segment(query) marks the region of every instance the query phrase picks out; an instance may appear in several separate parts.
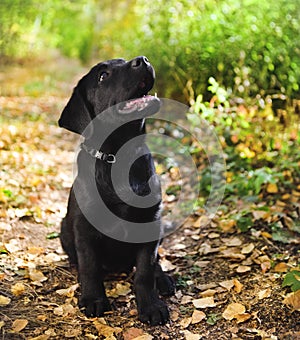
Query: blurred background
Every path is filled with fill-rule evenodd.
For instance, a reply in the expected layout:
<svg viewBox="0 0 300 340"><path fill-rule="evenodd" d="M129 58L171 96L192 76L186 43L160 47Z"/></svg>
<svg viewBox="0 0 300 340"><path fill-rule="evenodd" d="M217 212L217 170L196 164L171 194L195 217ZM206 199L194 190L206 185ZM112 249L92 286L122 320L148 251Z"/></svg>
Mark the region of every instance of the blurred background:
<svg viewBox="0 0 300 340"><path fill-rule="evenodd" d="M158 74L157 83L159 95L189 102L193 92L206 94L208 77L213 77L223 86L233 92L235 96L245 98L270 95L277 98L280 93L290 98L299 97L300 59L300 2L296 0L278 0L274 2L266 0L200 0L170 1L154 0L148 2L137 0L121 0L115 1L101 0L47 0L43 1L31 0L1 0L0 13L0 63L10 63L14 60L22 60L47 57L55 50L65 56L78 59L81 63L89 65L93 62L116 57L132 58L137 55L146 55L154 65Z"/></svg>

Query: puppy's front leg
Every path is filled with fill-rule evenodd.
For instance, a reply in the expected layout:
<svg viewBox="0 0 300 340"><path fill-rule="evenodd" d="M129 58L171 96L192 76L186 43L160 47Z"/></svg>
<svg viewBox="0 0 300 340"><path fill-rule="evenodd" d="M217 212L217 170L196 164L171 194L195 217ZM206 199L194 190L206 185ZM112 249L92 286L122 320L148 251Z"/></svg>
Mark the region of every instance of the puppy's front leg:
<svg viewBox="0 0 300 340"><path fill-rule="evenodd" d="M137 257L136 268L136 273L134 282L136 298L138 310L138 314L140 321L154 325L165 324L169 319L169 312L165 303L159 299L156 289L155 278L156 256L155 251L156 243L150 243L146 246L144 245L140 250Z"/></svg>
<svg viewBox="0 0 300 340"><path fill-rule="evenodd" d="M111 310L110 304L106 296L103 281L104 276L103 273L96 245L91 239L85 240L81 235L80 242L76 242L76 246L78 261L78 269L79 281L81 288L81 296L79 300L79 304L80 308L84 308L84 312L88 317L92 316L96 317L99 316L103 316L104 312Z"/></svg>

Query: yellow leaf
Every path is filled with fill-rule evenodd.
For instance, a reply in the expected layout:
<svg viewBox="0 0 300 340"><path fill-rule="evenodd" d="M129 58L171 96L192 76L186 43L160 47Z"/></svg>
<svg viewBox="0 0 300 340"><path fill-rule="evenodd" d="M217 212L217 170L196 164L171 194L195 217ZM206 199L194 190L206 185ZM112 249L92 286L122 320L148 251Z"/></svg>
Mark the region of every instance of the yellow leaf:
<svg viewBox="0 0 300 340"><path fill-rule="evenodd" d="M233 230L233 229L236 225L236 221L234 220L220 220L219 222L219 226L221 230L225 232L229 232Z"/></svg>
<svg viewBox="0 0 300 340"><path fill-rule="evenodd" d="M205 215L200 216L195 222L194 221L193 227L198 228L206 226L210 221L209 217Z"/></svg>
<svg viewBox="0 0 300 340"><path fill-rule="evenodd" d="M22 295L25 291L25 287L23 283L19 282L15 284L11 287L11 291L13 295L17 296Z"/></svg>
<svg viewBox="0 0 300 340"><path fill-rule="evenodd" d="M278 188L276 184L277 183L270 183L268 184L266 189L268 193L272 194L274 193L278 193Z"/></svg>
<svg viewBox="0 0 300 340"><path fill-rule="evenodd" d="M37 285L41 286L41 282L43 282L47 280L47 277L44 276L42 272L36 269L30 269L29 272L29 277L33 282L31 283Z"/></svg>
<svg viewBox="0 0 300 340"><path fill-rule="evenodd" d="M125 282L123 284L119 283L116 284L116 287L106 292L108 297L113 297L117 298L119 296L125 296L131 291L130 284L131 283Z"/></svg>
<svg viewBox="0 0 300 340"><path fill-rule="evenodd" d="M222 315L226 320L231 320L235 318L241 314L244 314L246 310L245 306L239 303L230 303L225 310Z"/></svg>
<svg viewBox="0 0 300 340"><path fill-rule="evenodd" d="M235 289L236 293L240 293L241 292L244 285L237 279L233 279L234 287L234 291Z"/></svg>
<svg viewBox="0 0 300 340"><path fill-rule="evenodd" d="M24 319L17 319L13 322L12 326L12 330L15 332L19 332L25 328L28 323L28 320Z"/></svg>
<svg viewBox="0 0 300 340"><path fill-rule="evenodd" d="M5 296L1 295L0 296L0 306L4 306L9 304L11 301L11 299Z"/></svg>
<svg viewBox="0 0 300 340"><path fill-rule="evenodd" d="M118 334L118 333L122 332L122 329L117 327L111 327L97 320L93 321L93 323L97 331L99 336L103 336L107 338L114 336L114 334Z"/></svg>
<svg viewBox="0 0 300 340"><path fill-rule="evenodd" d="M276 264L274 268L274 271L279 273L286 272L287 272L289 267L288 266L286 263L282 262L281 262L277 264Z"/></svg>
<svg viewBox="0 0 300 340"><path fill-rule="evenodd" d="M249 318L250 320L251 314L247 313L243 313L245 314L240 314L236 316L237 323L241 323L247 321Z"/></svg>

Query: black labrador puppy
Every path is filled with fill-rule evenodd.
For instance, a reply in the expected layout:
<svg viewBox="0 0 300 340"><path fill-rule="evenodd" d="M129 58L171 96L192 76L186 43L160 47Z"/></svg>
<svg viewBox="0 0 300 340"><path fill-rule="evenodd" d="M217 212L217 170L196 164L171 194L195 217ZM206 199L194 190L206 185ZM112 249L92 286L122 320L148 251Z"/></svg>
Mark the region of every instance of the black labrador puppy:
<svg viewBox="0 0 300 340"><path fill-rule="evenodd" d="M169 316L168 308L158 295L166 296L174 294L174 284L172 279L162 271L157 252L161 234L160 211L161 198L159 182L155 176L155 171L152 157L144 141L145 129L145 118L159 111L160 103L158 98L146 94L153 87L155 76L154 70L146 57L138 57L128 62L122 59L115 59L97 64L80 80L59 119L59 126L81 135L85 138L77 158L78 172L70 193L67 213L62 222L61 231L61 243L69 258L70 264L77 267L81 289L79 304L84 310L87 316L101 316L112 308L105 294L103 282L105 275L110 272L130 272L135 267L134 285L139 319L143 322L155 325L167 323ZM120 197L120 191L126 197L133 193L137 202L151 193L155 199L150 206L145 207L130 203ZM122 162L115 156L123 145L133 140L122 154ZM132 162L127 178L121 179L127 161ZM120 181L115 185L112 180L112 169L119 169L117 176Z"/></svg>

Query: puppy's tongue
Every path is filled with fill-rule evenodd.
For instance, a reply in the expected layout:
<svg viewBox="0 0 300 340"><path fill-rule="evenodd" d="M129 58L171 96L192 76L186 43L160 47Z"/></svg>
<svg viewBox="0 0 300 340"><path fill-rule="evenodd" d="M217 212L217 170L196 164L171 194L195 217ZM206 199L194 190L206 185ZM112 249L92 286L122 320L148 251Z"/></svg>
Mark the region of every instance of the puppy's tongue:
<svg viewBox="0 0 300 340"><path fill-rule="evenodd" d="M134 112L139 112L147 108L147 107L150 103L155 97L148 95L143 97L130 100L127 101L119 104L118 105L117 109L120 114L128 114Z"/></svg>

